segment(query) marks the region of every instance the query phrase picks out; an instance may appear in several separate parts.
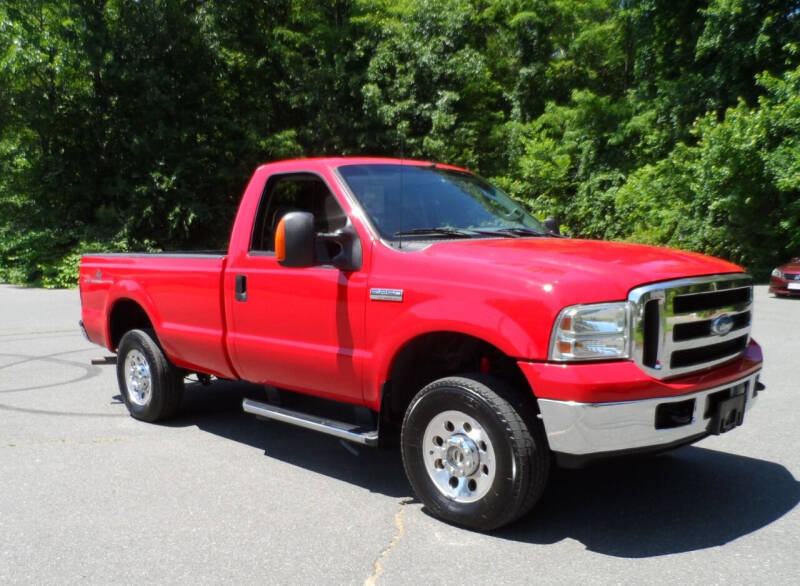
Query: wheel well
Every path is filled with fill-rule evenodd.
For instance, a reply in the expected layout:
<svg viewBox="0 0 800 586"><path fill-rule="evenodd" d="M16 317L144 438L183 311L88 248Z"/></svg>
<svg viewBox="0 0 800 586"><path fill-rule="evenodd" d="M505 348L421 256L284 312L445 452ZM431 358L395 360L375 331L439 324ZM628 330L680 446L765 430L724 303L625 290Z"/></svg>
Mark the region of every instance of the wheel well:
<svg viewBox="0 0 800 586"><path fill-rule="evenodd" d="M109 318L109 329L111 344L114 349L118 348L121 339L125 333L133 329L144 329L148 328L152 329L152 323L143 308L137 303L129 299L123 299L116 302L112 309Z"/></svg>
<svg viewBox="0 0 800 586"><path fill-rule="evenodd" d="M496 347L478 338L455 332L435 332L422 335L410 341L399 351L392 364L388 380L384 384L381 413L381 421L391 429L397 429L402 422L405 412L413 397L427 384L442 377L469 372L488 374L506 381L514 388L519 390L521 400L530 404L537 413L536 402L527 380L519 368L515 359L507 355Z"/></svg>

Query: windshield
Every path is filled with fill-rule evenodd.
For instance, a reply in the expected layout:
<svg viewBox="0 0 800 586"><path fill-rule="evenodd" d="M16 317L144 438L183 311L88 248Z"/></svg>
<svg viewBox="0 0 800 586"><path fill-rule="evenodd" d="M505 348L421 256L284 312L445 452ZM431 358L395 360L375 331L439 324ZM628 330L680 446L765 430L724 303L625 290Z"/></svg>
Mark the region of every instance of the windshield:
<svg viewBox="0 0 800 586"><path fill-rule="evenodd" d="M546 229L521 206L495 187L476 176L465 172L428 166L389 164L355 164L341 166L338 170L383 238L390 239L428 239L432 238L503 236L510 237L537 236L546 234Z"/></svg>

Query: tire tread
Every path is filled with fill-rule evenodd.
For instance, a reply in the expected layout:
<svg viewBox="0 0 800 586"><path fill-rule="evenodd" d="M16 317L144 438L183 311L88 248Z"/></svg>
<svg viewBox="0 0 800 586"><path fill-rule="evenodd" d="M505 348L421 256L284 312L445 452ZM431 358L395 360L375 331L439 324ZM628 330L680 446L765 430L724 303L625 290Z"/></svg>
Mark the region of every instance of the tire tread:
<svg viewBox="0 0 800 586"><path fill-rule="evenodd" d="M180 406L184 391L182 372L169 361L159 343L154 330L150 329L128 331L122 338L119 345L118 372L118 379L120 390L131 415L135 418L150 422L162 421L174 417ZM124 384L124 376L121 371L124 360L124 352L129 345L138 346L152 357L154 364L151 365L153 382L153 395L150 403L144 411L137 411L128 403L126 390Z"/></svg>
<svg viewBox="0 0 800 586"><path fill-rule="evenodd" d="M525 401L519 391L504 381L488 375L471 374L452 376L437 380L423 388L412 401L403 421L404 430L415 405L427 395L443 388L460 387L476 395L489 405L503 423L507 436L513 447L519 455L519 467L512 495L504 509L490 519L482 518L457 521L461 524L482 530L491 530L507 524L526 514L540 498L546 485L551 463L551 458L543 428L534 404ZM431 506L439 516L448 518L447 512ZM403 461L405 468L409 470L405 450L403 450Z"/></svg>

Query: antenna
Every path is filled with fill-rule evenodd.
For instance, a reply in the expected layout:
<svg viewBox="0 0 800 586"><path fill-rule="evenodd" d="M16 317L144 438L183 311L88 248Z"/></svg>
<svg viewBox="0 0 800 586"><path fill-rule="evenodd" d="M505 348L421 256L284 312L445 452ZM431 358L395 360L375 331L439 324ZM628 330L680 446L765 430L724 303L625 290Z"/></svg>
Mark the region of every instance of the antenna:
<svg viewBox="0 0 800 586"><path fill-rule="evenodd" d="M400 130L400 125L398 125L398 131L400 134L400 157L401 161L400 178L400 195L399 199L400 209L400 224L401 230L405 230L403 219L404 219L404 179L405 159L404 155L405 147L405 136ZM402 239L401 237L398 248L402 250Z"/></svg>

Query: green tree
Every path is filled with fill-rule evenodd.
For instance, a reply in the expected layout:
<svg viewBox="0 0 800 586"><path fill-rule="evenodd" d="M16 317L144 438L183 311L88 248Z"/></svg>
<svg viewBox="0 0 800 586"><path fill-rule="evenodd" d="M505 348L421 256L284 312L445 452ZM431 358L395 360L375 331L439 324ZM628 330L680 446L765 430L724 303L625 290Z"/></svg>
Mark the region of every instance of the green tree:
<svg viewBox="0 0 800 586"><path fill-rule="evenodd" d="M491 177L541 215L558 215L573 235L662 243L725 256L761 273L798 247L798 68L800 64L800 6L796 0L321 0L214 1L210 0L4 0L0 5L0 280L58 286L74 283L80 252L90 250L213 248L224 246L240 194L254 166L265 161L306 155L377 154L425 158L464 165Z"/></svg>

